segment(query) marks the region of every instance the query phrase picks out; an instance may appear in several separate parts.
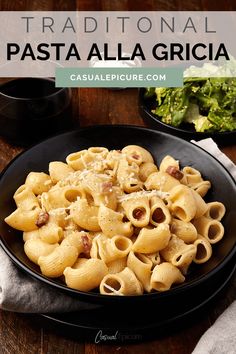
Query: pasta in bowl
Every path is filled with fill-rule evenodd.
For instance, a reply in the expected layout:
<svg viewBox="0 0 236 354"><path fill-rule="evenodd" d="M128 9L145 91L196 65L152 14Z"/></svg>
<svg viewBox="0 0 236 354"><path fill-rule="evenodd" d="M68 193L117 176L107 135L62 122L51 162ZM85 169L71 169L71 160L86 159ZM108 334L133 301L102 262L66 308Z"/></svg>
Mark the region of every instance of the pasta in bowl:
<svg viewBox="0 0 236 354"><path fill-rule="evenodd" d="M132 305L144 303L146 307L154 301L159 306L168 306L172 303L185 303L188 298L204 290L205 285L221 282L221 273L235 255L235 235L236 221L234 205L236 194L234 181L222 165L210 155L195 145L167 134L139 127L123 126L96 126L70 132L50 138L26 151L10 163L0 176L0 244L8 255L23 271L42 282L81 300L108 305ZM90 154L85 157L89 150L92 154L107 154L101 159L106 161L110 151L122 150L131 145L141 146L147 151L150 161L142 162L136 156L123 158L118 176L116 166L111 166L122 183L122 190L115 178L107 170L105 182L100 180L103 185L103 193L97 191L93 173L79 172L81 160L90 163ZM47 269L47 257L54 253L54 249L60 249L60 255L64 248L70 253L70 264L66 265L69 278L72 282L79 269L95 269L101 280L99 285L94 284L94 290L77 290L65 284L65 264L53 274L43 275L37 263L40 257L41 269ZM150 289L149 283L150 267L153 282L160 286L159 280L153 276L155 266L159 265L163 263L170 263L182 276L178 283L169 281L170 290ZM33 225L38 224L35 230L20 231L8 225L4 220L17 211L15 197L21 208L33 209L28 213L23 213L17 222L27 221L26 215L33 215ZM197 246L197 258L205 254L209 258L206 262L197 264L197 259L190 258L187 252L182 259L192 259L190 265L181 264L177 255L171 262L171 254L167 247L175 242L176 237L188 247L180 252L188 250L193 256ZM167 168L165 156L171 156L173 163L179 163L180 172L189 178L184 183L170 175L174 171L164 172ZM130 273L134 277L139 295L118 295L124 280L131 277ZM205 241L203 226L205 218L214 220L210 230L210 247L201 246L201 238L196 239L196 228ZM152 239L158 229L159 238L154 247L163 247L163 250L153 252L151 248L141 252L142 238ZM131 185L122 179L122 168L132 165L134 176ZM181 203L192 197L199 206L196 211L193 206L181 214ZM81 175L86 183L75 188L68 182L73 174ZM161 193L155 185L159 180L150 176L158 174L161 184L163 172L167 173L169 182L163 184ZM212 241L221 228L220 224L224 227L224 237L218 242ZM199 213L207 203L208 209L203 215L187 221L195 212ZM65 178L64 174L70 175L65 185L60 185L61 194L55 186ZM33 243L37 244L38 254L33 252L31 261L25 252L30 253L30 248L36 249ZM48 255L43 255L40 244L44 247L46 242ZM27 203L23 202L23 195L31 191ZM111 251L114 247L119 256L117 261ZM106 294L98 292L101 284ZM103 231L97 229L102 221ZM91 230L86 229L89 219ZM95 172L104 175L103 170ZM101 220L98 224L98 210ZM98 162L96 170L102 166ZM25 233L23 242L21 232ZM112 222L106 224L109 217ZM170 191L162 190L170 187ZM194 189L189 186L195 184ZM76 223L76 230L72 230ZM149 274L147 278L142 275ZM89 271L87 278L91 276Z"/></svg>
<svg viewBox="0 0 236 354"><path fill-rule="evenodd" d="M183 165L180 160L170 154L163 155L158 165L149 151L140 145L130 144L118 149L109 149L105 147L95 146L72 152L66 156L65 161L50 161L47 172L28 172L23 184L18 187L13 196L17 208L5 218L5 222L12 228L23 232L24 251L28 258L39 267L41 274L49 278L62 278L67 287L82 292L87 292L98 289L101 295L129 296L170 290L175 285L184 283L190 267L194 264L200 267L211 259L214 246L224 237L224 227L221 221L225 214L225 205L219 201L208 201L204 199L211 187L211 181L204 178L199 170L189 165Z"/></svg>

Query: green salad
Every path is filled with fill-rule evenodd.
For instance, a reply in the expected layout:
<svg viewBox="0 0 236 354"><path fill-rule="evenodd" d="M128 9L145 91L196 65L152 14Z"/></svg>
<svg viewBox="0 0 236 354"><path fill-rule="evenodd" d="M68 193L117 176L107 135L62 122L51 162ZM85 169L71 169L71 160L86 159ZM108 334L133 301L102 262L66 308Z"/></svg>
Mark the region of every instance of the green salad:
<svg viewBox="0 0 236 354"><path fill-rule="evenodd" d="M220 132L236 130L236 77L226 77L228 78L216 77L203 78L195 77L189 77L184 79L184 83L183 87L177 88L146 88L145 97L151 97L155 96L157 104L156 108L151 112L161 118L162 122L169 124L175 127L179 127L183 123L190 123L194 125L196 132Z"/></svg>

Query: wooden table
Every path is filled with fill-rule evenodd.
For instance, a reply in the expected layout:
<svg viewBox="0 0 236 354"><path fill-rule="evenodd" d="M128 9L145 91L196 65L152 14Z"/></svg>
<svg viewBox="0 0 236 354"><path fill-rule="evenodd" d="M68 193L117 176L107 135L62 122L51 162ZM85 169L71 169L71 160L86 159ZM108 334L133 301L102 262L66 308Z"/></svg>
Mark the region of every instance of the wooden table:
<svg viewBox="0 0 236 354"><path fill-rule="evenodd" d="M88 354L109 353L140 353L187 354L191 353L202 334L206 331L215 320L228 306L235 299L236 289L236 274L217 298L200 317L189 325L184 325L179 328L170 331L155 340L143 343L126 345L96 345L92 343L85 343L60 335L53 331L36 324L37 317L32 317L22 314L0 311L0 353L7 354L28 354L84 353ZM73 89L73 111L75 116L79 118L81 127L96 124L119 124L144 125L137 108L137 89L115 90L101 89ZM218 5L212 1L188 0L182 1L178 0L174 1L154 0L139 1L121 0L115 1L103 0L91 0L51 1L38 0L30 1L24 0L17 2L2 0L0 4L0 10L110 10L218 10L236 10L236 4L227 0ZM0 169L3 169L8 162L22 150L20 147L13 146L0 137ZM236 163L236 144L221 149Z"/></svg>

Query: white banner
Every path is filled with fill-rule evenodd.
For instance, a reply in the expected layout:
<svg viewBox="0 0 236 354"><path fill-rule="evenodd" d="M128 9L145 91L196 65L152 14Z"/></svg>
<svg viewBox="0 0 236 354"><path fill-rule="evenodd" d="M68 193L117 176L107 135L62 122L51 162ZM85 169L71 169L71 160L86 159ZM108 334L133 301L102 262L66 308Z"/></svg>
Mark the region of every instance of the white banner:
<svg viewBox="0 0 236 354"><path fill-rule="evenodd" d="M0 16L0 77L41 76L54 76L56 67L100 67L104 66L113 67L131 66L156 67L160 68L168 66L186 68L193 64L201 67L205 63L214 63L222 68L220 76L235 76L234 60L228 60L236 55L235 37L236 29L236 12L191 12L187 11L171 12L116 12L33 12L29 11L21 12L7 12L1 11ZM206 67L209 76L217 76L217 73L212 74L212 67Z"/></svg>

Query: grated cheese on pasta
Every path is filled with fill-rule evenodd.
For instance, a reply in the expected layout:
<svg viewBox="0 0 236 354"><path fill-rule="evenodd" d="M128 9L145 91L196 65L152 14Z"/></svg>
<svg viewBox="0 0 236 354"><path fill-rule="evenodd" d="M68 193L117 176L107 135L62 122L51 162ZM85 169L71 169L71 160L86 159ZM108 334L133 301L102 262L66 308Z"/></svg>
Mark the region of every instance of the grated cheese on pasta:
<svg viewBox="0 0 236 354"><path fill-rule="evenodd" d="M144 190L142 191L134 192L120 196L117 197L118 201L121 202L133 199L137 199L140 198L145 197L145 196L150 198L154 196L156 196L162 199L163 199L169 196L169 193L167 192L162 192L157 190L145 191Z"/></svg>

